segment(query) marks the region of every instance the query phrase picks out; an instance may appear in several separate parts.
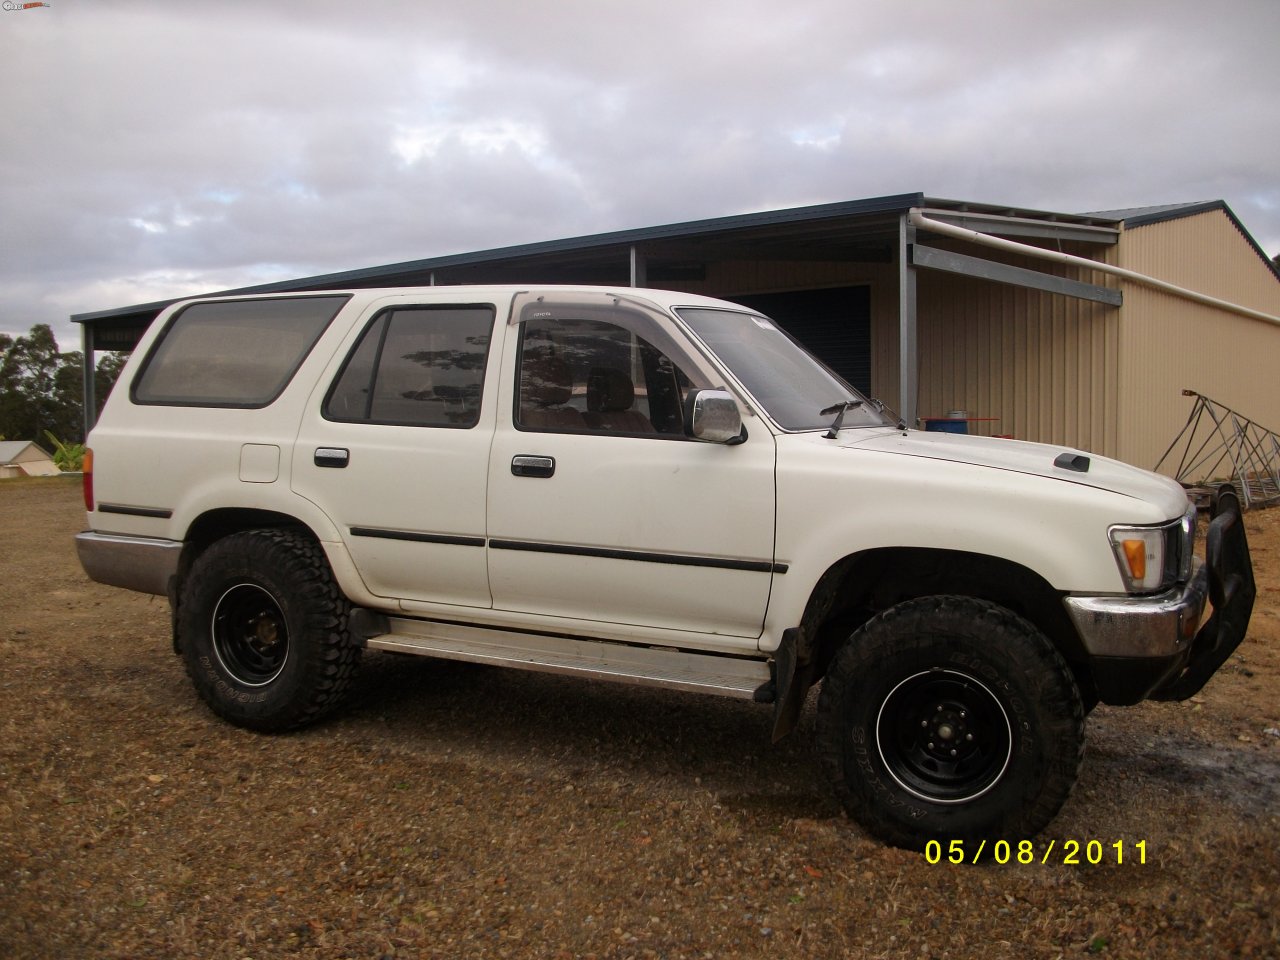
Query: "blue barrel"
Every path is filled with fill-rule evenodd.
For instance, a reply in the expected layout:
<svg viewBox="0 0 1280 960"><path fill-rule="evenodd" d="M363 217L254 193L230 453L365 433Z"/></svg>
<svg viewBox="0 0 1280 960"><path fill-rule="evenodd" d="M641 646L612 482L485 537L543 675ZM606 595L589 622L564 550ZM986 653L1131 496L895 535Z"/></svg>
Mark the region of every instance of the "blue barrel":
<svg viewBox="0 0 1280 960"><path fill-rule="evenodd" d="M927 432L939 432L957 434L968 434L967 420L947 418L925 418L925 428Z"/></svg>

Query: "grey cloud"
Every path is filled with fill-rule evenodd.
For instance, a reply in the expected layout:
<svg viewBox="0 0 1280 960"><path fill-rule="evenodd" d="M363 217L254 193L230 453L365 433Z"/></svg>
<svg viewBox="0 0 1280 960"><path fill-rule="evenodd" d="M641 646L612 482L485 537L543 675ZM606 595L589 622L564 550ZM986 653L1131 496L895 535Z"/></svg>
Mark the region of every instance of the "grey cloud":
<svg viewBox="0 0 1280 960"><path fill-rule="evenodd" d="M68 313L275 278L699 217L916 190L944 196L1071 211L1224 197L1270 253L1280 252L1280 121L1273 93L1280 71L1270 47L1280 32L1280 5L1264 0L1214 8L1198 3L847 3L816 0L615 5L583 0L548 5L521 3L196 2L180 5L107 2L68 4L0 18L0 99L10 132L0 145L0 330L23 332L33 322L54 322L65 344Z"/></svg>

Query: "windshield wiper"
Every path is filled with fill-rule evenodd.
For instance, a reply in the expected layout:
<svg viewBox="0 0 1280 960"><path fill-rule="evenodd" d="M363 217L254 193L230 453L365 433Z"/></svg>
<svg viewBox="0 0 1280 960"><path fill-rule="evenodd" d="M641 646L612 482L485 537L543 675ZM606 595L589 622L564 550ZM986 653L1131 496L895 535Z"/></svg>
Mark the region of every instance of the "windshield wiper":
<svg viewBox="0 0 1280 960"><path fill-rule="evenodd" d="M907 426L905 419L887 406L884 401L877 398L872 398L871 403L883 414L888 418L896 420L897 428L905 433Z"/></svg>
<svg viewBox="0 0 1280 960"><path fill-rule="evenodd" d="M848 410L863 406L865 401L861 399L842 401L819 411L820 417L836 413L836 418L824 435L825 439L838 439L838 432L841 428L845 412Z"/></svg>

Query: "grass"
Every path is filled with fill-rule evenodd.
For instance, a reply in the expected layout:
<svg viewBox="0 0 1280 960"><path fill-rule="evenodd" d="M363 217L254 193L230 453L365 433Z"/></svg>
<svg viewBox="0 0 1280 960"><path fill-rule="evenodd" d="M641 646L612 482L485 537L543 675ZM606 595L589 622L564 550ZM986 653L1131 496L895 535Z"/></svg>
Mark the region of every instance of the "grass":
<svg viewBox="0 0 1280 960"><path fill-rule="evenodd" d="M32 487L43 485L55 485L65 483L69 480L80 481L82 477L81 472L66 472L53 476L0 478L0 489L7 488Z"/></svg>

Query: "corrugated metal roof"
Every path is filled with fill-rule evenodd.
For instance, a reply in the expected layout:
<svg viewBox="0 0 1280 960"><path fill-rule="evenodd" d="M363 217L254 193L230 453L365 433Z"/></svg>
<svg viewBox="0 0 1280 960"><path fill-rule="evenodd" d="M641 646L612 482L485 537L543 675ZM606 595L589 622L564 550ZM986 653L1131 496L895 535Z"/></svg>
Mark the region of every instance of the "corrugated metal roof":
<svg viewBox="0 0 1280 960"><path fill-rule="evenodd" d="M977 202L932 198L918 192L689 221L400 262L207 293L203 296L282 293L303 290L430 284L437 273L454 273L446 282L485 282L493 279L484 272L499 269L537 274L548 269L573 269L573 282L587 282L587 277L599 274L598 283L616 283L615 273L632 247L696 243L701 256L717 256L713 244L733 245L736 256L755 252L764 258L781 247L831 251L868 237L896 235L892 220L914 207L926 207L1063 224L1136 227L1216 209L1223 209L1280 279L1280 270L1260 248L1223 201L1153 206L1080 214L1046 211ZM114 330L130 341L164 308L186 297L72 315L72 321L101 327L105 339ZM109 349L116 345L104 339L97 347Z"/></svg>
<svg viewBox="0 0 1280 960"><path fill-rule="evenodd" d="M1188 203L1159 205L1098 212L1097 216L1110 217L1123 222L1126 230L1160 223L1213 211L1220 211L1226 215L1246 241L1250 244L1261 259L1269 266L1276 278L1280 281L1280 264L1264 251L1223 199Z"/></svg>
<svg viewBox="0 0 1280 960"><path fill-rule="evenodd" d="M819 223L851 218L863 218L880 214L894 214L925 203L923 194L914 193L676 223L394 263L211 293L207 296L285 292L308 289L337 289L344 286L403 285L406 277L423 276L449 269L505 261L526 260L568 254L597 254L650 242L741 232L756 229ZM107 310L72 315L71 320L82 323L156 312L184 297Z"/></svg>
<svg viewBox="0 0 1280 960"><path fill-rule="evenodd" d="M976 202L932 198L918 192L682 222L394 263L209 293L208 296L287 292L301 290L426 284L433 273L488 265L539 262L561 257L574 257L586 263L624 255L632 246L686 240L705 242L751 237L757 242L830 244L839 237L847 238L854 223L866 224L880 217L895 218L911 208L924 206L1067 223L1093 224L1104 218L1098 215L1059 213ZM182 298L72 315L71 320L81 323L111 320L151 320L159 311Z"/></svg>
<svg viewBox="0 0 1280 960"><path fill-rule="evenodd" d="M1129 227L1146 225L1193 215L1210 210L1226 208L1222 200L1144 206L1094 212L1092 215L1122 221Z"/></svg>

